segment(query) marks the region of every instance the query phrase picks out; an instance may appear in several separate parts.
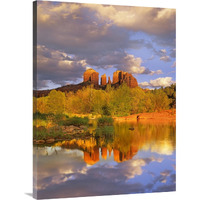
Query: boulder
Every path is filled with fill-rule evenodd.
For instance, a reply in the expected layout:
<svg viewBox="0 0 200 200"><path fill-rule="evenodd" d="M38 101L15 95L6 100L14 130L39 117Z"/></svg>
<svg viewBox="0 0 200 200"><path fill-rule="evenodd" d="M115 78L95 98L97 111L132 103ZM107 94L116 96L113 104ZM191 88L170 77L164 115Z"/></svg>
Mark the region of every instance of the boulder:
<svg viewBox="0 0 200 200"><path fill-rule="evenodd" d="M36 144L44 144L45 142L45 140L38 140L37 139Z"/></svg>
<svg viewBox="0 0 200 200"><path fill-rule="evenodd" d="M51 138L53 139L48 139L47 138L46 143L51 143L55 142L55 139Z"/></svg>

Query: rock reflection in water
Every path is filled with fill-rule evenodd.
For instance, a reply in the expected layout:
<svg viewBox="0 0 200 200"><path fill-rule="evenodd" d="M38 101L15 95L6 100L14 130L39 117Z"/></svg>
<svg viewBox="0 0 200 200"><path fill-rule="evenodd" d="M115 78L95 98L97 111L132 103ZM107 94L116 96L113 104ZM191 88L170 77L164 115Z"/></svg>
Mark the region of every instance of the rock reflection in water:
<svg viewBox="0 0 200 200"><path fill-rule="evenodd" d="M51 147L34 147L34 157L38 159L37 166L38 172L34 175L38 178L35 186L38 190L38 198L83 196L94 195L129 193L164 191L175 191L175 152L176 136L175 123L166 124L140 123L126 122L128 123L115 123L112 137L92 137L88 139L76 139L69 141L58 142ZM103 184L97 188L93 189L93 185ZM128 129L134 126L134 131ZM53 152L56 148L57 153ZM52 189L55 192L52 194Z"/></svg>

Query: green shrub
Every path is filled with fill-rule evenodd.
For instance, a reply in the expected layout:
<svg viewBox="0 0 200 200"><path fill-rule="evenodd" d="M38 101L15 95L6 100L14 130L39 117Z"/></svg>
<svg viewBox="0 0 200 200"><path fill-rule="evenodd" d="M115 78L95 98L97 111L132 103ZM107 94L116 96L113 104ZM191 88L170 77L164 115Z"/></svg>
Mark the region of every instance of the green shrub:
<svg viewBox="0 0 200 200"><path fill-rule="evenodd" d="M46 138L48 134L47 129L46 129L43 127L38 128L34 127L33 130L33 138L38 140L42 140L46 139Z"/></svg>
<svg viewBox="0 0 200 200"><path fill-rule="evenodd" d="M98 127L99 126L107 125L108 126L113 124L113 118L104 116L105 117L98 118L97 125L98 123Z"/></svg>
<svg viewBox="0 0 200 200"><path fill-rule="evenodd" d="M40 113L41 112L37 112L33 114L33 119L37 119L46 120L48 114Z"/></svg>
<svg viewBox="0 0 200 200"><path fill-rule="evenodd" d="M45 127L40 127L36 128L34 125L33 132L33 138L37 140L45 140L51 138L52 138L56 139L65 137L64 134L61 129L55 129L55 127L51 127L53 128L47 130Z"/></svg>
<svg viewBox="0 0 200 200"><path fill-rule="evenodd" d="M87 126L89 122L89 121L88 117L80 118L82 117L74 117L70 118L66 118L65 120L62 120L58 122L58 125L65 126L73 125L76 126L86 125Z"/></svg>

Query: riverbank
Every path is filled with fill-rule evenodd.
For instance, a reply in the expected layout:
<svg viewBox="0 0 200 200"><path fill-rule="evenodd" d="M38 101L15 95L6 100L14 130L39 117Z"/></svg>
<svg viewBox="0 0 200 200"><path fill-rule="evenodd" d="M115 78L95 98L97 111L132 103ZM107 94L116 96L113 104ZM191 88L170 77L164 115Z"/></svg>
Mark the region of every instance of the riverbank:
<svg viewBox="0 0 200 200"><path fill-rule="evenodd" d="M107 137L111 133L110 129L113 125L113 120L114 118L114 123L127 122L133 123L158 124L162 123L167 124L172 123L174 126L176 123L176 110L175 109L171 110L167 110L159 112L147 113L142 113L121 117L106 117L96 118L99 120L91 121L89 123L89 117L84 116L84 118L79 117L75 117L63 119L58 120L56 124L53 120L44 119L41 123L34 123L39 126L33 126L33 144L48 144L53 143L58 141L76 139L84 139L92 137L101 137L107 135ZM94 126L90 123L94 123L96 121L96 125ZM47 125L51 123L51 126Z"/></svg>
<svg viewBox="0 0 200 200"><path fill-rule="evenodd" d="M116 121L132 121L130 120L136 121L140 120L144 121L144 120L161 121L176 121L176 109L172 109L170 110L166 110L158 112L147 113L143 113L133 114L128 116L120 117L114 117L112 118Z"/></svg>

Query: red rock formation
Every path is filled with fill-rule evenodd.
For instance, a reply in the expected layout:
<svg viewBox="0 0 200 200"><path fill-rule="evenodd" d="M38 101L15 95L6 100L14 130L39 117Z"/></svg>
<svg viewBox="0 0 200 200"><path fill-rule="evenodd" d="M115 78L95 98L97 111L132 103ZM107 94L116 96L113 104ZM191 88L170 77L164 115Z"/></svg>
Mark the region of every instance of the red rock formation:
<svg viewBox="0 0 200 200"><path fill-rule="evenodd" d="M138 152L138 148L135 146L131 146L129 151L128 151L125 153L123 153L116 149L113 150L114 156L114 161L118 162L122 162L133 158L137 153Z"/></svg>
<svg viewBox="0 0 200 200"><path fill-rule="evenodd" d="M117 70L119 71L114 72L113 75L113 84L121 82L120 81L120 77L121 71Z"/></svg>
<svg viewBox="0 0 200 200"><path fill-rule="evenodd" d="M93 84L95 85L99 85L99 73L94 70L90 68L91 69L86 70L83 75L83 82L85 82L89 81Z"/></svg>
<svg viewBox="0 0 200 200"><path fill-rule="evenodd" d="M108 79L108 83L106 84L111 84L111 80L109 75Z"/></svg>
<svg viewBox="0 0 200 200"><path fill-rule="evenodd" d="M127 84L129 87L133 88L138 86L137 80L131 75L133 74L126 73L124 76L124 80Z"/></svg>
<svg viewBox="0 0 200 200"><path fill-rule="evenodd" d="M131 75L133 74L129 74L129 73L118 70L117 71L113 73L113 84L120 83L118 84L123 84L121 83L126 82L129 87L133 88L138 86L137 80Z"/></svg>
<svg viewBox="0 0 200 200"><path fill-rule="evenodd" d="M120 162L119 154L121 153L117 150L117 149L113 149L114 159L115 160L113 161Z"/></svg>
<svg viewBox="0 0 200 200"><path fill-rule="evenodd" d="M101 154L102 158L106 160L107 158L107 148L106 147L102 147L101 150Z"/></svg>
<svg viewBox="0 0 200 200"><path fill-rule="evenodd" d="M98 147L94 147L93 151L91 152L86 152L85 150L84 155L84 160L87 164L92 165L99 161L99 148Z"/></svg>
<svg viewBox="0 0 200 200"><path fill-rule="evenodd" d="M104 74L101 78L101 86L99 86L99 73L94 70L90 68L91 69L86 70L83 75L83 82L75 85L66 85L55 89L55 90L63 92L67 92L71 91L76 92L84 87L85 87L91 84L91 83L94 84L96 89L102 88L105 89L106 81L106 75ZM133 88L138 86L138 84L136 78L133 77L132 74L118 70L119 71L114 72L113 75L113 84L115 84L114 87L116 88L121 84L124 82L126 82L129 87ZM33 92L33 96L36 97L43 97L48 95L51 91L52 90L34 90ZM106 84L111 84L111 81L109 76L108 78L108 83ZM100 87L103 86L105 87Z"/></svg>
<svg viewBox="0 0 200 200"><path fill-rule="evenodd" d="M99 85L99 73L98 72L94 72L93 74L92 72L91 79L91 83L97 86Z"/></svg>
<svg viewBox="0 0 200 200"><path fill-rule="evenodd" d="M105 74L101 76L101 84L102 86L106 85L106 74Z"/></svg>

